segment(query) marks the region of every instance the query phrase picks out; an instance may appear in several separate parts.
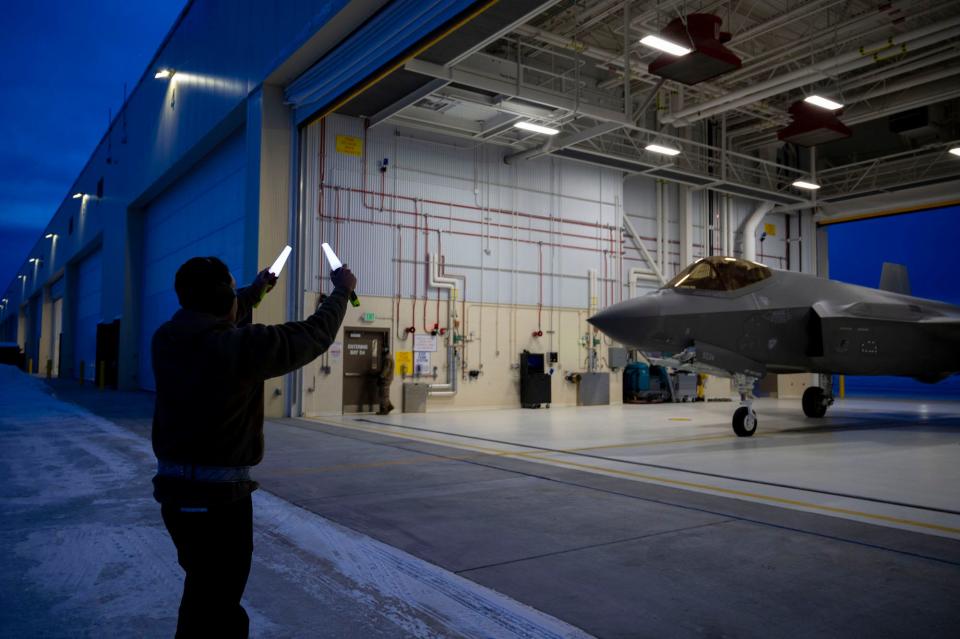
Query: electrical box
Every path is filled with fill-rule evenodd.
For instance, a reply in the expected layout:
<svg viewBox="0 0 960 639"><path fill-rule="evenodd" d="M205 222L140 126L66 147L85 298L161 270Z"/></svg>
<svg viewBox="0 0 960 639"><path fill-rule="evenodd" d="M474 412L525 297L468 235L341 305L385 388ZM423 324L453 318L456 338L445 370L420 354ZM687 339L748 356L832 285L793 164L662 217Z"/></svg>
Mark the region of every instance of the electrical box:
<svg viewBox="0 0 960 639"><path fill-rule="evenodd" d="M520 378L521 406L525 408L538 408L542 405L550 403L552 398L551 387L551 377L545 371L545 359L544 354L531 353L527 351L523 351L520 356Z"/></svg>
<svg viewBox="0 0 960 639"><path fill-rule="evenodd" d="M579 375L579 380L577 384L577 406L606 405L610 404L610 377L608 373L596 373L584 372Z"/></svg>
<svg viewBox="0 0 960 639"><path fill-rule="evenodd" d="M620 347L609 347L607 360L610 368L616 370L622 369L626 367L628 362L628 353L626 348Z"/></svg>
<svg viewBox="0 0 960 639"><path fill-rule="evenodd" d="M403 383L403 413L425 413L429 388L429 385L425 383Z"/></svg>

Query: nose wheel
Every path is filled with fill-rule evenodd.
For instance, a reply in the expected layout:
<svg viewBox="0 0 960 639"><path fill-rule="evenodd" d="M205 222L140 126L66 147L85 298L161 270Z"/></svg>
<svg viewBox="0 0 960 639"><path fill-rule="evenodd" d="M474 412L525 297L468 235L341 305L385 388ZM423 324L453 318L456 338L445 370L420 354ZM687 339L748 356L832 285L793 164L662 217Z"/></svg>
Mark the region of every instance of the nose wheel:
<svg viewBox="0 0 960 639"><path fill-rule="evenodd" d="M732 421L732 426L736 435L740 437L747 437L751 436L755 433L758 423L756 414L752 407L742 406L735 411Z"/></svg>
<svg viewBox="0 0 960 639"><path fill-rule="evenodd" d="M741 406L735 411L732 421L732 427L735 434L739 437L748 437L753 435L756 431L758 423L757 415L752 407L753 397L753 387L758 378L740 374L735 374L734 381L741 398Z"/></svg>

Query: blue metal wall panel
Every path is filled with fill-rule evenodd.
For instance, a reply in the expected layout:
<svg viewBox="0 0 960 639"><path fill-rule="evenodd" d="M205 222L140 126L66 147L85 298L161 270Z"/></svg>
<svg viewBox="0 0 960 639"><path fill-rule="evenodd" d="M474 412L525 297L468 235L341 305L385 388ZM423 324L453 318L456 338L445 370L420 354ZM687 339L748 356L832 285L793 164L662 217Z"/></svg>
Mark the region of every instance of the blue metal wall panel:
<svg viewBox="0 0 960 639"><path fill-rule="evenodd" d="M139 382L144 389L155 390L150 347L153 334L162 323L170 319L179 307L174 287L175 273L181 264L194 256L216 256L225 262L237 278L242 273L244 254L245 209L244 202L245 150L243 129L229 138L188 173L151 203L144 214L143 270L140 293Z"/></svg>
<svg viewBox="0 0 960 639"><path fill-rule="evenodd" d="M98 250L83 259L78 266L74 319L74 375L80 377L80 363L84 362L83 379L91 380L95 379L96 339L96 328L101 319L101 308L103 273L102 251Z"/></svg>
<svg viewBox="0 0 960 639"><path fill-rule="evenodd" d="M294 105L297 122L301 123L375 72L397 56L417 43L427 35L473 4L476 0L394 0L339 46L290 85L286 93L287 101Z"/></svg>

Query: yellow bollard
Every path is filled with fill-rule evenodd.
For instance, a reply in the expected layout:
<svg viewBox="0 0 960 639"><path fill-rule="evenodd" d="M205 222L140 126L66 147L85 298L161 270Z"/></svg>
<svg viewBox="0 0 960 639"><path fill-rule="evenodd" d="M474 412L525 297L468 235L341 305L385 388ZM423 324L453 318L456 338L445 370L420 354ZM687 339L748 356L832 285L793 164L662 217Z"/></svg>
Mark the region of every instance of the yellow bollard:
<svg viewBox="0 0 960 639"><path fill-rule="evenodd" d="M79 382L81 386L84 384L85 363L82 359L79 363Z"/></svg>
<svg viewBox="0 0 960 639"><path fill-rule="evenodd" d="M840 374L839 379L839 396L841 399L845 398L845 376Z"/></svg>
<svg viewBox="0 0 960 639"><path fill-rule="evenodd" d="M105 390L105 361L99 361L98 378L98 386L100 390Z"/></svg>
<svg viewBox="0 0 960 639"><path fill-rule="evenodd" d="M53 363L51 359L46 360L46 375L47 379L52 379L52 373Z"/></svg>
<svg viewBox="0 0 960 639"><path fill-rule="evenodd" d="M27 362L27 370L28 374L33 374L33 359L28 357Z"/></svg>

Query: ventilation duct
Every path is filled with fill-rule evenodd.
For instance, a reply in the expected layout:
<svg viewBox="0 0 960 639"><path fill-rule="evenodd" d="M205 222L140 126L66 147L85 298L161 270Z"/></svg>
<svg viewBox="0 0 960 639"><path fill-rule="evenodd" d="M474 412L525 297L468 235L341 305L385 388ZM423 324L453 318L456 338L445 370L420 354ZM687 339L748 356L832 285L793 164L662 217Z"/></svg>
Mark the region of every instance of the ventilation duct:
<svg viewBox="0 0 960 639"><path fill-rule="evenodd" d="M664 53L649 64L648 71L653 74L690 85L701 82L740 68L742 63L738 57L722 44L732 38L730 33L720 31L721 18L713 14L695 13L683 18L679 17L672 20L660 33L663 38L675 43L690 47L692 51L688 54L680 57Z"/></svg>
<svg viewBox="0 0 960 639"><path fill-rule="evenodd" d="M794 120L789 125L778 132L777 136L780 141L798 144L805 147L810 147L852 136L852 131L837 118L838 112L828 111L802 101L797 101L788 110Z"/></svg>

